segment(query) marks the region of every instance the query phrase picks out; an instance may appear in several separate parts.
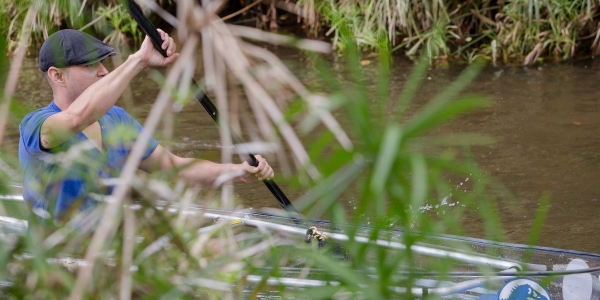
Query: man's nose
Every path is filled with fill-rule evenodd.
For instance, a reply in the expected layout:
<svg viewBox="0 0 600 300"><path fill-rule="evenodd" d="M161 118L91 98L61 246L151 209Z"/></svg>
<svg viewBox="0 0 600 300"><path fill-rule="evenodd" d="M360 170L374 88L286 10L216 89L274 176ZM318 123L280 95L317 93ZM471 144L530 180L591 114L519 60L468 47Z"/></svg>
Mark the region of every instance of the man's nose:
<svg viewBox="0 0 600 300"><path fill-rule="evenodd" d="M109 74L109 72L105 66L104 66L102 62L100 62L99 65L99 70L98 75L101 77L105 76Z"/></svg>

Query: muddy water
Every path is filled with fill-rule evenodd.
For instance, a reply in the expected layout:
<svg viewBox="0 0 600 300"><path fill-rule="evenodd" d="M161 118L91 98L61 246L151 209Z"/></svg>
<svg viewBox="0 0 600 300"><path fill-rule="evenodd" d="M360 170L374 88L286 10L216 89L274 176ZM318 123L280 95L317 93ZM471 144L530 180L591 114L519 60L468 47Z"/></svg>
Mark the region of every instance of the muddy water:
<svg viewBox="0 0 600 300"><path fill-rule="evenodd" d="M514 242L525 242L540 198L545 192L551 196L551 206L539 245L600 253L600 219L600 119L599 110L600 62L591 60L572 64L544 65L539 68L489 67L468 87L468 92L486 96L494 102L493 108L454 120L438 132L449 134L467 132L486 133L498 141L493 145L473 148L473 152L480 166L499 179L512 193L517 200L499 203L500 214L507 237ZM218 131L212 120L205 113L200 105L193 103L185 108L178 118L172 146L175 153L217 160L219 156ZM51 99L51 93L32 58L25 65L16 97L17 102L31 109L46 105ZM149 73L144 73L132 82L133 103L119 102L121 106L134 107L133 112L140 121L144 119L157 92L156 86L149 78ZM423 103L447 86L460 72L461 67L431 70L417 96L416 103ZM247 207L278 207L277 203L261 183L236 186L236 191ZM281 56L288 60L301 79L309 82L317 77L312 71L299 67L303 64L298 53L281 52ZM411 64L398 59L394 66L393 86L395 93L402 87ZM3 147L5 152L16 153L18 137L17 120L13 120ZM300 191L288 191L286 186L282 186L292 200L299 195ZM376 66L364 66L367 74L376 75Z"/></svg>
<svg viewBox="0 0 600 300"><path fill-rule="evenodd" d="M449 133L464 132L478 132L488 134L496 138L497 143L488 147L475 148L474 153L479 164L496 177L512 192L517 202L500 203L500 213L507 235L514 241L524 242L528 233L541 196L547 192L551 198L551 207L541 235L540 244L548 246L600 252L600 223L598 217L600 210L600 110L599 96L600 62L594 60L567 65L545 65L538 69L508 68L488 68L470 87L468 91L488 96L495 103L492 110L473 114L454 121L443 130ZM433 76L430 85L443 86L453 75L451 71L447 74Z"/></svg>

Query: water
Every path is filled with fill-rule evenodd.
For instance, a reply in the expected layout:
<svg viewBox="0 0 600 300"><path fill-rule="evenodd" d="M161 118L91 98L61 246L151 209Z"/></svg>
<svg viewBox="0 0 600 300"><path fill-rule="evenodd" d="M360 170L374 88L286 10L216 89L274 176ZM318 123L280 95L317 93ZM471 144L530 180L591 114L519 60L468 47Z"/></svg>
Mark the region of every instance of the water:
<svg viewBox="0 0 600 300"><path fill-rule="evenodd" d="M600 211L600 125L597 83L600 76L600 62L592 60L572 64L544 65L539 68L489 67L469 86L468 92L487 96L494 102L494 107L453 120L434 134L452 134L464 132L484 133L494 137L497 142L492 145L473 148L473 153L481 167L499 179L513 193L515 201L499 201L500 214L507 237L513 242L526 242L540 197L547 192L551 197L551 207L538 245L600 253L600 242L596 237L600 231L600 223L597 216ZM179 115L171 150L180 155L219 160L218 129L199 104L191 103ZM33 59L28 59L24 67L15 101L31 109L46 105L52 98L51 92ZM158 90L147 72L137 77L132 84L134 103L119 102L120 107L135 107L134 113L140 121L144 119ZM414 102L419 106L447 86L460 72L460 67L430 70ZM278 207L277 202L261 183L236 184L236 191L246 207ZM21 115L16 115L10 125L3 146L5 153L16 153L18 140L18 122ZM393 85L395 94L401 88L410 69L410 63L398 59L394 67ZM280 50L278 54L297 67L303 64L299 54ZM315 74L308 69L294 68L303 81L317 80ZM293 202L302 192L279 184ZM451 213L450 203L433 203L431 209ZM372 64L364 67L367 74L376 75L376 66ZM476 235L481 234L476 221L469 231Z"/></svg>
<svg viewBox="0 0 600 300"><path fill-rule="evenodd" d="M525 68L487 68L469 88L467 92L484 95L493 100L493 108L454 120L439 132L449 134L463 132L485 133L495 138L498 142L490 146L473 148L473 152L480 166L499 179L513 194L516 202L499 202L500 214L507 235L512 241L525 242L532 224L535 211L543 194L548 193L551 197L549 214L543 228L539 245L595 252L600 252L600 241L594 238L600 231L598 216L600 209L600 131L599 106L597 89L600 72L600 62L592 60L573 64L545 65L537 69ZM431 75L432 79L425 83L427 90L437 90L455 77L456 71L449 71Z"/></svg>

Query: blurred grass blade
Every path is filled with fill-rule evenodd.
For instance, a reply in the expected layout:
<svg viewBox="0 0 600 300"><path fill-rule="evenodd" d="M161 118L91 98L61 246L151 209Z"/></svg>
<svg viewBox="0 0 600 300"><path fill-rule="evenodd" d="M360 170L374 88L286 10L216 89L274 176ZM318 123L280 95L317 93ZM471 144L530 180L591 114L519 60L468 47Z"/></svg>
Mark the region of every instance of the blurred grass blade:
<svg viewBox="0 0 600 300"><path fill-rule="evenodd" d="M379 61L379 69L376 84L376 91L377 91L375 104L378 104L380 116L378 116L378 120L383 123L386 123L387 117L389 115L390 99L390 85L392 62L391 53L389 47L389 42L383 33L381 33L379 39L380 49L378 63Z"/></svg>
<svg viewBox="0 0 600 300"><path fill-rule="evenodd" d="M340 292L341 288L337 286L324 286L318 287L302 290L294 295L300 299L336 299L335 295Z"/></svg>
<svg viewBox="0 0 600 300"><path fill-rule="evenodd" d="M547 194L545 194L541 197L538 209L536 210L535 217L531 226L530 233L526 244L530 246L524 254L523 257L523 261L528 262L531 258L533 254L533 248L538 242L542 232L544 223L548 214L550 207L550 196Z"/></svg>
<svg viewBox="0 0 600 300"><path fill-rule="evenodd" d="M315 205L307 215L310 216L319 216L323 214L332 203L339 200L337 197L345 190L360 173L363 169L365 165L364 161L356 162L352 161L325 179L312 189L304 196L295 201L294 204L299 211L303 211ZM316 204L317 200L328 200L326 201L321 201Z"/></svg>
<svg viewBox="0 0 600 300"><path fill-rule="evenodd" d="M401 141L402 136L402 132L399 126L393 123L392 125L388 126L382 140L382 144L379 150L373 170L370 184L373 193L378 196L383 193L386 182L389 177L392 168L394 164Z"/></svg>
<svg viewBox="0 0 600 300"><path fill-rule="evenodd" d="M476 133L454 133L450 135L430 136L422 137L418 138L417 149L426 148L430 148L436 146L476 146L489 145L497 143L497 140L492 137L488 135Z"/></svg>
<svg viewBox="0 0 600 300"><path fill-rule="evenodd" d="M320 77L332 90L337 91L343 91L343 89L339 82L337 74L333 72L328 66L327 62L319 55L315 53L308 53L307 55L313 62L315 67L319 72Z"/></svg>
<svg viewBox="0 0 600 300"><path fill-rule="evenodd" d="M340 282L347 288L351 290L354 289L358 289L359 285L363 285L369 281L368 278L348 268L346 263L338 260L333 259L329 257L323 256L322 253L317 252L313 251L306 251L304 254L306 258L315 262L313 264L327 270L333 274L339 277Z"/></svg>
<svg viewBox="0 0 600 300"><path fill-rule="evenodd" d="M422 155L413 155L410 160L411 166L411 173L412 173L410 201L412 208L412 220L415 221L415 214L419 214L420 212L419 208L423 205L427 196L428 186L428 172L427 165L425 159Z"/></svg>
<svg viewBox="0 0 600 300"><path fill-rule="evenodd" d="M459 94L466 86L472 82L481 71L485 65L484 63L474 63L465 69L453 83L434 98L430 102L427 106L436 106L451 100Z"/></svg>
<svg viewBox="0 0 600 300"><path fill-rule="evenodd" d="M446 121L465 113L480 108L488 107L492 104L490 101L482 97L469 96L447 104L446 101L428 105L421 111L410 121L406 124L404 132L405 138L410 138L423 133Z"/></svg>
<svg viewBox="0 0 600 300"><path fill-rule="evenodd" d="M399 97L396 105L392 109L393 112L390 116L390 118L400 118L403 113L410 102L413 98L419 87L421 82L422 81L429 66L429 63L425 54L421 55L406 82Z"/></svg>

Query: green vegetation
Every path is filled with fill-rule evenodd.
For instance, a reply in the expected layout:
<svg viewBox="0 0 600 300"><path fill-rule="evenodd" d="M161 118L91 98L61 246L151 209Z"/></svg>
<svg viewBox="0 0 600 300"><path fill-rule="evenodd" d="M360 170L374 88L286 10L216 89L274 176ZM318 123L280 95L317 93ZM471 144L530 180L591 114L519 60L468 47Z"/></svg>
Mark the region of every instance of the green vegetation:
<svg viewBox="0 0 600 300"><path fill-rule="evenodd" d="M86 271L93 279L83 287L85 298L194 299L255 298L267 295L316 299L343 298L357 299L415 298L411 293L393 292L391 286L406 288L410 291L423 268L432 269L442 274L451 270L454 264L448 259L422 260L410 249L392 252L374 244L360 243L353 239L319 248L315 244L293 243L265 230L247 230L225 226L211 232L198 233L198 229L214 224L206 217L185 214L186 201L195 200L206 206L223 207L210 191L190 189L141 174L131 184L138 200L134 203L130 195L119 209L118 216L102 219L97 228L86 228L94 222L74 219L66 224L48 221L41 225L40 219L30 214L28 231L22 235L3 234L0 244L0 278L10 283L0 290L2 299L65 299L78 288L77 277ZM501 240L502 234L495 208L495 182L479 168L469 155L469 146L489 143L489 138L465 134L455 136L450 140L430 135L433 129L467 112L489 106L490 102L481 97L460 95L462 91L483 67L478 63L472 64L447 88L414 113L409 108L430 63L449 50L442 47L448 40L443 34L448 24L436 23L436 31L420 44L425 48L398 99L390 99L390 78L391 60L385 33L363 38L358 42L369 41L380 47L379 72L373 88L361 70L359 48L356 43L352 24L332 9L330 14L336 18L337 43L345 48L349 77L334 73L318 56L311 56L312 62L333 92L325 106L350 120L348 131L355 143L353 148L339 146L332 132L315 133L307 130L306 135L314 134L307 147L323 178L310 181L302 171L294 178L307 193L293 202L309 218L327 218L339 229L352 237L359 235L358 228L347 224L368 222L373 228L370 239L383 238L378 234L392 227L400 227L404 230L399 239L407 246L427 240L427 236L443 233L464 234L463 220L466 214L484 225L486 237ZM284 277L286 266L301 268L305 273L317 267L323 280L336 280L340 284L303 289L287 289L282 286L268 287L266 277ZM115 237L102 242L98 261L93 269L85 268L72 259L83 257L91 247L93 231L99 231L110 219L118 222ZM322 112L298 101L288 113L291 123L309 128ZM111 24L133 34L137 31L125 15L108 13L110 9L98 9L98 14L111 15ZM446 214L423 211L421 207L442 202L460 203ZM266 275L258 284L247 284L249 274ZM99 219L108 204L100 203L91 216ZM545 212L544 207L538 215L535 229L539 231ZM175 206L171 209L156 199L170 199ZM257 72L247 75L259 77L270 72ZM7 182L12 179L2 174L0 181ZM66 157L66 159L86 161L81 157ZM538 232L534 232L530 241L535 242ZM66 11L78 6L65 6ZM482 273L490 270L481 266Z"/></svg>
<svg viewBox="0 0 600 300"><path fill-rule="evenodd" d="M62 28L82 29L91 30L90 25L94 25L95 30L108 39L114 46L119 46L120 42L132 39L136 43L141 43L142 32L137 30L137 26L124 7L117 1L106 0L98 1L86 1L86 6L82 6L82 1L74 0L46 0L42 1L26 0L0 0L0 19L2 23L0 27L1 33L9 41L7 46L9 54L17 48L18 38L23 28L26 14L31 9L36 10L36 17L32 24L26 24L32 28L32 40L35 46L40 47L46 37L52 33Z"/></svg>
<svg viewBox="0 0 600 300"><path fill-rule="evenodd" d="M558 61L579 57L593 56L600 53L598 3L593 1L575 0L546 0L542 1L524 0L494 1L487 0L467 1L422 1L400 0L385 1L371 0L362 1L308 0L298 0L296 5L307 8L301 15L306 25L307 33L331 36L336 47L342 51L346 46L339 40L341 23L345 24L360 48L376 50L389 47L382 44L383 39L395 50L415 58L422 50L435 61L452 59L471 62L478 56L496 62L531 64L543 59ZM39 14L35 21L34 32L35 40L39 45L45 36L59 28L82 28L98 16L106 17L95 24L95 30L113 42L126 41L138 43L141 39L141 34L125 9L118 6L118 1L105 0L89 2L83 8L80 1L57 0L43 1L20 0L16 1L1 0L0 14L4 27L2 34L9 39L8 49L13 50L25 15L31 4L37 7ZM250 10L259 15L261 20L271 19L269 13L264 14L260 6L253 6ZM160 1L161 5L168 8L175 4L168 1Z"/></svg>
<svg viewBox="0 0 600 300"><path fill-rule="evenodd" d="M557 60L569 59L577 55L584 56L592 56L599 53L598 28L598 2L578 0L568 1L544 1L522 0L496 1L482 0L465 2L461 1L415 1L405 0L383 1L370 0L364 1L326 1L300 0L306 5L319 7L319 11L337 36L339 24L343 22L347 24L358 44L364 48L379 48L378 36L385 35L395 50L401 50L410 56L415 56L418 50L423 49L431 56L439 60L453 58L471 61L475 55L495 61L512 62L531 64L542 58Z"/></svg>
<svg viewBox="0 0 600 300"><path fill-rule="evenodd" d="M120 48L124 46L127 46L129 38L133 38L133 44L137 45L141 44L143 36L143 32L137 28L137 23L132 19L127 10L121 5L110 5L105 7L99 7L96 11L97 18L101 21L95 23L95 27L101 32L105 33L107 43Z"/></svg>
<svg viewBox="0 0 600 300"><path fill-rule="evenodd" d="M452 263L443 259L424 261L410 250L391 252L375 245L349 241L320 248L303 242L288 242L261 230L240 230L226 226L210 233L197 234L199 228L213 224L210 220L196 216L185 218L179 209L169 210L155 199L166 196L184 207L185 192L176 188L157 193L157 187L166 187L166 183L149 180L134 184L135 191L141 196L136 204L123 206L120 213L126 215L114 239L105 243L101 258L93 271L84 269L73 258L82 257L90 245L90 233L81 229L85 223L41 224L36 217L29 217L29 229L24 236L11 236L15 243L2 242L0 248L0 276L11 283L0 291L3 299L27 298L64 299L75 289L78 270L92 273L92 281L87 292L90 298L106 299L115 297L124 291L131 269L131 297L147 299L173 299L192 298L213 299L253 297L264 295L318 299L335 297L383 299L399 297L389 286L409 288L416 286L417 271L428 266L441 273L451 270ZM470 159L459 159L458 151L467 145L485 143L490 139L468 135L456 136L451 145L428 135L431 130L468 111L488 106L489 102L479 97L459 97L460 92L479 72L481 64L473 64L450 86L402 124L396 121L409 107L428 66L427 58L420 59L398 100L389 100L390 56L382 53L376 89L370 88L361 70L358 49L347 39L343 39L347 46L350 78L339 78L315 55L312 60L334 92L333 96L352 125L349 132L357 144L350 152L332 142L331 133L323 133L308 147L324 178L304 187L308 193L293 204L309 217L318 218L328 217L335 226L351 236L359 235L358 228L347 225L349 220L359 225L367 220L374 229L370 238L375 239L390 226L404 228L400 241L410 246L425 240L429 234L463 233L461 222L464 212L480 215L488 237L500 239L502 234L495 215L491 181ZM288 275L282 267L303 267L307 272L317 267L321 279L339 281L339 285L300 290L270 287L264 282L245 284L245 275L256 274L277 278ZM462 203L447 214L435 214L422 211L421 206L439 203L443 200ZM469 178L472 186L455 189L456 182L447 178ZM294 116L315 117L306 110L292 115L292 122L303 121ZM346 210L344 202L349 193L356 210ZM100 205L94 213L99 215L106 206ZM426 152L421 149L424 142L431 145ZM375 110L371 107L374 97L379 105ZM400 295L404 300L413 298L412 294ZM200 193L200 197L210 198L209 193ZM132 260L128 262L126 253L132 253ZM395 275L408 271L408 277Z"/></svg>

